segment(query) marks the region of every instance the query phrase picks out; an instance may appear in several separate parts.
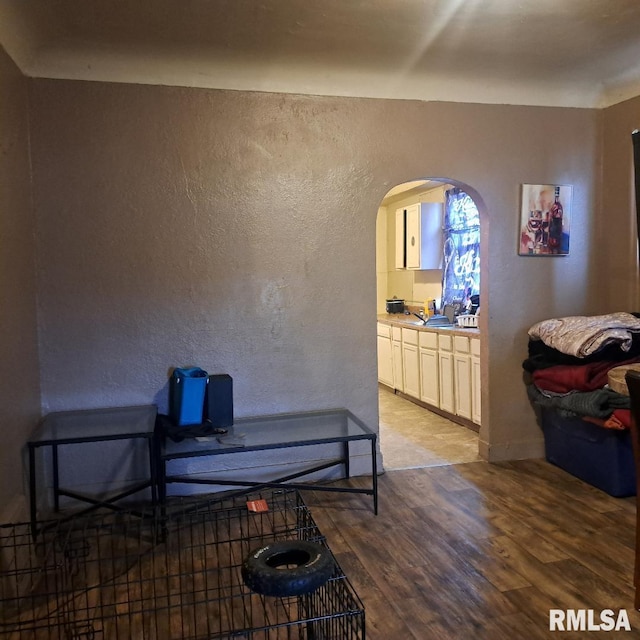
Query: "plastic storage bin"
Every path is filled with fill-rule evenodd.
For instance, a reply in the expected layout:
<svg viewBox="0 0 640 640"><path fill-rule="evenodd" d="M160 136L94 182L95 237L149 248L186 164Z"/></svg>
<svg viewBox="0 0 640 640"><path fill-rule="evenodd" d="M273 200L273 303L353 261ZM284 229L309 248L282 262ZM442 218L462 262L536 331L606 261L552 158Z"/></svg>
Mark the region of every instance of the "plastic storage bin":
<svg viewBox="0 0 640 640"><path fill-rule="evenodd" d="M575 476L615 497L624 497L636 495L636 476L630 432L604 428L578 418L566 418L554 411L543 409L541 417L545 441L545 454L548 461Z"/></svg>
<svg viewBox="0 0 640 640"><path fill-rule="evenodd" d="M202 369L197 367L174 369L170 381L170 416L173 423L178 426L201 424L203 419L205 396L208 380L208 373Z"/></svg>

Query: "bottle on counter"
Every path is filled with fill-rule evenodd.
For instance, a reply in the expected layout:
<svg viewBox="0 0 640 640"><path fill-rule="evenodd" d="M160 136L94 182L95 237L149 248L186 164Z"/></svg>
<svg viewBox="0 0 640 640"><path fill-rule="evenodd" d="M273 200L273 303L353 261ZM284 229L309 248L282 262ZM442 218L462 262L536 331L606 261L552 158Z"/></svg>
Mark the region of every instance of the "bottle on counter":
<svg viewBox="0 0 640 640"><path fill-rule="evenodd" d="M435 303L435 299L433 298L428 298L425 302L425 316L428 317L433 317L436 313Z"/></svg>

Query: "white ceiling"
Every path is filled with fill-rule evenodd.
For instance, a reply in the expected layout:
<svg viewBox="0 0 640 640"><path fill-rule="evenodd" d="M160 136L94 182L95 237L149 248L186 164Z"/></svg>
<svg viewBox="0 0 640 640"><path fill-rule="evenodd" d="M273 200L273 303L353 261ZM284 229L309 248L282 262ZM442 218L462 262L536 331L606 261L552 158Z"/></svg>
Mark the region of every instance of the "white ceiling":
<svg viewBox="0 0 640 640"><path fill-rule="evenodd" d="M604 107L640 94L640 0L0 0L0 43L27 76L332 95L538 105Z"/></svg>

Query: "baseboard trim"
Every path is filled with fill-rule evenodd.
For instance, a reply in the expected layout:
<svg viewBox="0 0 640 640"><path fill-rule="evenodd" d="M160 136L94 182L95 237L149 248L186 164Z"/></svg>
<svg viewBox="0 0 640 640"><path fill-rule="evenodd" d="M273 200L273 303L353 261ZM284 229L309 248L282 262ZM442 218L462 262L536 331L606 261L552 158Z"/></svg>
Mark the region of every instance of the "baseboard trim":
<svg viewBox="0 0 640 640"><path fill-rule="evenodd" d="M479 445L479 455L485 460L489 462L501 462L514 460L539 459L545 457L544 448L544 437L539 439L517 442L490 445L486 441L480 440Z"/></svg>

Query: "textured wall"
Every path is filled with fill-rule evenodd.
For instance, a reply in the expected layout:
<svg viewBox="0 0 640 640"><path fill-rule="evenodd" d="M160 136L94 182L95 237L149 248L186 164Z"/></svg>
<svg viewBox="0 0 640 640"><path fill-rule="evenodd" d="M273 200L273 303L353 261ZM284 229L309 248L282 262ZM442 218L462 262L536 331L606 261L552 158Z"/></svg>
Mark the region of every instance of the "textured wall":
<svg viewBox="0 0 640 640"><path fill-rule="evenodd" d="M377 425L375 223L379 202L390 187L408 180L429 177L460 181L477 201L483 217L483 305L484 454L494 459L540 454L542 442L521 382L520 362L526 355L526 328L542 318L590 311L595 270L593 225L598 177L596 111L302 96L46 80L31 81L35 194L38 228L40 338L44 410L155 402L166 409L166 383L170 366L198 364L212 372L229 372L234 378L237 416L345 405L373 425ZM564 258L521 258L516 255L521 182L561 182L575 185L571 255Z"/></svg>
<svg viewBox="0 0 640 640"><path fill-rule="evenodd" d="M640 128L640 97L612 106L603 112L602 141L603 173L603 185L601 202L602 215L598 217L597 231L599 239L598 246L598 261L601 279L597 288L599 301L603 312L624 310L640 312L640 285L638 257L638 238L637 234L633 164L632 130Z"/></svg>
<svg viewBox="0 0 640 640"><path fill-rule="evenodd" d="M27 82L4 51L0 48L0 297L1 301L0 322L0 418L0 514L6 518L17 518L26 515L15 511L25 505L18 505L15 499L23 493L23 473L22 446L40 416L39 371L36 337L34 235L30 188L30 175L28 145Z"/></svg>

